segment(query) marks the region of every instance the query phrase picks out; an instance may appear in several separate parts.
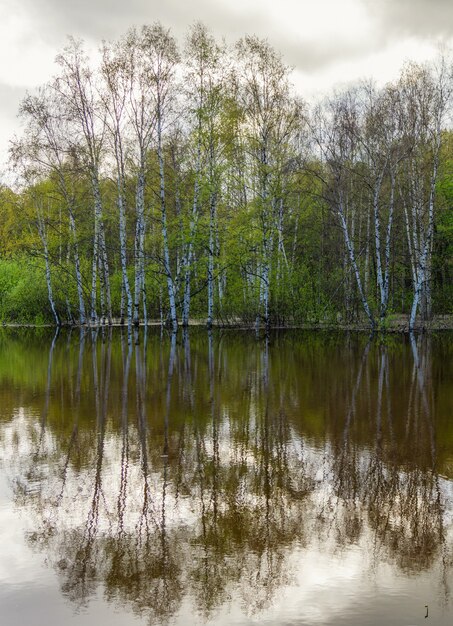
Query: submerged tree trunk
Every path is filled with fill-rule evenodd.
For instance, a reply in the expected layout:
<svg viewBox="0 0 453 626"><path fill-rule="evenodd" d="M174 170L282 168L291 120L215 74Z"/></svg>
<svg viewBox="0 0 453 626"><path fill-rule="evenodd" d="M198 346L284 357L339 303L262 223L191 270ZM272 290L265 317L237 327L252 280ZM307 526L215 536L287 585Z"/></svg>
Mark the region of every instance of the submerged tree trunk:
<svg viewBox="0 0 453 626"><path fill-rule="evenodd" d="M73 250L75 269L77 289L79 304L79 320L82 325L86 323L86 312L83 291L82 276L80 266L79 250L76 229L76 225L73 211L71 206L69 204L69 221L71 233L73 241Z"/></svg>
<svg viewBox="0 0 453 626"><path fill-rule="evenodd" d="M54 319L57 327L61 327L61 321L57 311L53 294L49 256L47 238L47 233L43 218L38 207L37 210L38 230L43 246L45 265L45 271L49 302Z"/></svg>
<svg viewBox="0 0 453 626"><path fill-rule="evenodd" d="M385 265L383 285L383 300L380 314L381 316L381 320L385 318L388 309L389 299L390 271L391 236L392 231L394 210L395 190L395 174L393 170L391 172L391 184L389 206L389 214L386 233L385 246Z"/></svg>
<svg viewBox="0 0 453 626"><path fill-rule="evenodd" d="M123 183L118 175L117 187L118 185L118 196L117 200L119 215L120 254L120 258L122 277L122 288L126 298L127 310L127 316L128 326L131 322L132 318L132 298L129 281L127 273L127 256L126 247L127 243L126 232L126 225L124 200Z"/></svg>
<svg viewBox="0 0 453 626"><path fill-rule="evenodd" d="M161 218L164 260L164 267L167 283L170 311L170 320L173 330L176 331L178 326L176 308L174 282L171 270L167 223L164 164L162 140L162 126L161 113L158 107L157 120L158 156L159 167Z"/></svg>
<svg viewBox="0 0 453 626"><path fill-rule="evenodd" d="M423 293L424 286L429 279L429 271L430 269L432 242L434 227L434 210L435 190L437 179L439 153L440 149L440 130L439 132L434 159L432 177L431 175L428 208L428 222L420 256L416 259L417 267L417 274L414 286L414 296L409 321L409 329L413 331L415 324L417 312Z"/></svg>
<svg viewBox="0 0 453 626"><path fill-rule="evenodd" d="M215 231L216 209L217 198L215 192L211 192L210 199L209 239L208 264L207 289L208 287L208 304L207 327L211 328L213 323L214 307L214 269L215 247Z"/></svg>
<svg viewBox="0 0 453 626"><path fill-rule="evenodd" d="M101 289L105 291L106 305L107 309L106 311L109 325L112 323L112 315L111 298L110 281L109 266L107 252L104 226L103 215L102 202L97 173L95 173L92 178L93 189L95 205L95 220L97 221L98 229L98 252L101 264L100 278L101 284Z"/></svg>
<svg viewBox="0 0 453 626"><path fill-rule="evenodd" d="M136 191L136 221L135 244L135 280L134 303L134 313L133 320L135 326L138 326L140 321L140 313L139 309L140 303L140 299L144 294L144 246L145 230L144 207L144 194L145 182L144 167L142 163L138 176ZM143 299L143 310L145 307L145 303ZM146 317L145 309L144 312L144 317Z"/></svg>
<svg viewBox="0 0 453 626"><path fill-rule="evenodd" d="M340 221L340 223L349 257L354 273L361 300L363 307L373 329L375 326L375 321L363 288L359 270L357 263L353 245L350 238L347 224L345 218L341 202L337 211Z"/></svg>
<svg viewBox="0 0 453 626"><path fill-rule="evenodd" d="M95 217L94 231L93 244L92 267L91 292L91 323L95 325L98 321L97 308L97 280L98 254L98 222Z"/></svg>
<svg viewBox="0 0 453 626"><path fill-rule="evenodd" d="M384 171L383 169L377 177L374 187L373 198L373 208L375 243L376 274L376 278L380 303L380 316L382 320L385 316L385 306L384 271L382 266L381 249L381 218L379 205L380 199L380 193Z"/></svg>
<svg viewBox="0 0 453 626"><path fill-rule="evenodd" d="M199 180L198 182L199 170L196 174L197 179L195 183L194 198L192 208L192 213L190 222L189 239L186 254L184 261L184 287L183 300L182 323L183 327L187 327L189 323L189 319L191 298L191 282L193 251L193 241L195 234L197 224L199 195Z"/></svg>

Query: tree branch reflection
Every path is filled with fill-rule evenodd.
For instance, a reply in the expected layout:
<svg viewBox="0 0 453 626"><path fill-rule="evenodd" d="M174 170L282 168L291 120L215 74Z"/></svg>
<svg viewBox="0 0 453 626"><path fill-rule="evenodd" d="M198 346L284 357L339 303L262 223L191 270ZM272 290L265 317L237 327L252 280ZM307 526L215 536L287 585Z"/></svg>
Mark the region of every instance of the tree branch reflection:
<svg viewBox="0 0 453 626"><path fill-rule="evenodd" d="M432 351L429 338L413 339L398 348L374 341L351 340L350 345L335 345L334 340L297 341L273 335L258 340L238 334L196 333L161 337L151 332L140 341L109 330L99 337L98 331L83 331L65 342L51 341L48 358L39 431L12 420L8 425L22 441L11 464L14 473L16 502L38 520L29 543L44 552L59 573L63 593L80 606L101 588L107 599L148 615L151 622L162 622L177 614L184 601L189 601L205 620L234 597L255 614L272 605L280 589L292 581L295 566L293 555L319 542L324 550L337 552L359 544L368 555L368 566L376 569L384 560L406 575L441 566L445 593L451 561L445 480L440 477L443 459L439 457ZM59 376L60 400L50 393L52 372ZM35 448L35 454L20 453Z"/></svg>

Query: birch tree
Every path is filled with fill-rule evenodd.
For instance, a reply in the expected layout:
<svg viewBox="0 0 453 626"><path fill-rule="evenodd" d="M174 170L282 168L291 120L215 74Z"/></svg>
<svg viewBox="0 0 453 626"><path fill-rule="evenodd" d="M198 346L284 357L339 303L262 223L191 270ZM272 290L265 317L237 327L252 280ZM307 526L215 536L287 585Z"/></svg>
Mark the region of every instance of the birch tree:
<svg viewBox="0 0 453 626"><path fill-rule="evenodd" d="M218 142L216 136L216 125L218 121L219 108L220 68L222 60L222 50L203 24L197 22L190 30L186 41L185 56L187 69L185 79L189 114L192 119L194 175L194 188L189 220L189 229L184 258L184 286L182 319L183 327L188 325L190 308L192 263L194 259L194 240L198 225L202 202L202 187L208 187L209 219L208 268L208 325L212 324L213 298L213 262L214 234L217 199L219 188L216 178L218 154Z"/></svg>
<svg viewBox="0 0 453 626"><path fill-rule="evenodd" d="M86 320L83 279L82 277L76 221L77 200L75 187L76 173L71 165L71 155L67 139L68 129L60 109L58 100L54 91L48 87L43 87L36 96L27 95L21 103L20 112L21 117L25 120L26 128L21 141L14 142L11 149L11 154L16 167L21 163L22 173L26 180L31 184L30 175L38 180L43 180L49 177L55 181L60 200L68 214L69 226L78 298L79 318L80 324L84 324ZM40 228L40 238L44 231Z"/></svg>
<svg viewBox="0 0 453 626"><path fill-rule="evenodd" d="M298 120L294 109L289 80L290 68L284 64L280 55L274 51L266 41L253 36L247 36L238 42L236 47L239 84L238 96L240 106L245 114L242 130L247 140L247 148L253 171L255 200L257 204L261 240L260 257L256 271L258 279L259 301L257 327L261 317L266 327L270 325L270 314L269 310L271 263L275 229L275 208L277 199L273 183L276 177L278 165L277 151L295 127Z"/></svg>
<svg viewBox="0 0 453 626"><path fill-rule="evenodd" d="M102 60L101 71L104 84L102 93L104 106L106 111L106 125L113 153L116 171L117 202L119 218L119 230L120 258L122 277L122 287L126 296L128 325L132 320L132 295L127 270L127 232L126 215L127 211L126 188L127 132L127 107L130 90L130 68L121 45L110 44L104 44L102 51Z"/></svg>
<svg viewBox="0 0 453 626"><path fill-rule="evenodd" d="M48 243L48 232L42 199L33 194L32 201L36 210L37 226L39 235L42 243L45 266L46 283L48 292L48 297L53 317L58 328L61 326L61 321L57 310L53 293Z"/></svg>
<svg viewBox="0 0 453 626"><path fill-rule="evenodd" d="M451 99L452 69L442 57L434 69L414 64L408 67L401 78L400 82L404 103L405 129L412 146L412 151L406 170L406 179L405 192L402 196L413 287L413 298L409 321L409 328L414 329L418 307L422 307L422 318L427 319L431 313L431 292L430 288L435 209L435 201L443 128Z"/></svg>
<svg viewBox="0 0 453 626"><path fill-rule="evenodd" d="M351 187L351 174L357 158L359 129L359 112L356 92L351 90L330 99L326 103L324 109L318 108L312 122L313 135L320 152L324 165L325 177L322 177L325 197L333 213L337 217L343 237L346 251L352 269L362 305L371 326L375 328L375 318L363 286L356 247L347 218L347 209Z"/></svg>
<svg viewBox="0 0 453 626"><path fill-rule="evenodd" d="M141 35L142 47L142 53L146 59L147 69L146 74L151 85L156 117L156 143L159 174L159 193L161 220L163 256L163 267L167 285L170 313L170 324L175 331L178 325L176 306L176 297L174 277L170 259L170 252L168 228L168 213L165 176L164 134L169 121L175 99L176 70L180 57L176 41L169 31L163 28L158 22L153 25L143 27Z"/></svg>
<svg viewBox="0 0 453 626"><path fill-rule="evenodd" d="M147 161L151 143L155 134L157 118L156 95L157 86L152 79L155 68L153 64L153 54L150 49L150 43L149 30L144 28L141 34L131 31L128 38L128 53L130 57L129 63L131 70L130 111L131 123L133 130L133 141L137 173L136 178L136 224L134 249L135 263L134 323L138 325L140 317L139 312L140 297L142 299L143 313L145 324L147 320L145 269L145 236L146 228L145 205L145 189L147 170Z"/></svg>
<svg viewBox="0 0 453 626"><path fill-rule="evenodd" d="M360 150L363 154L363 162L366 167L365 184L369 189L374 226L374 254L376 270L376 282L379 304L379 317L382 324L387 314L389 299L391 242L395 208L396 183L402 161L407 157L410 148L403 138L400 91L396 85L389 84L379 91L371 84L366 84L361 92L363 111L363 118L359 132ZM361 181L357 179L359 186Z"/></svg>
<svg viewBox="0 0 453 626"><path fill-rule="evenodd" d="M108 323L112 322L109 263L107 253L102 198L100 182L102 154L105 130L105 111L99 104L94 83L95 77L80 42L70 39L70 43L57 58L61 70L54 83L54 88L61 97L65 113L72 123L70 128L73 149L78 151L87 171L92 189L94 205L94 228L92 266L91 310L91 321L96 324L98 320L97 307L97 275L98 265L101 271L99 275L101 288L101 305L105 296L107 310L101 311L103 324L107 315Z"/></svg>

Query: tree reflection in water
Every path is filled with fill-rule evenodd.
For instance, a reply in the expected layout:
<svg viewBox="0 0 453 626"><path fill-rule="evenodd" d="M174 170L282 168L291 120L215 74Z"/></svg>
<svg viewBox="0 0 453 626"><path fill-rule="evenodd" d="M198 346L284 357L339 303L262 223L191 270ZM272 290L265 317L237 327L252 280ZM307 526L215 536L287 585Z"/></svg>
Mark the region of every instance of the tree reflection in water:
<svg viewBox="0 0 453 626"><path fill-rule="evenodd" d="M363 358L360 363L341 439L336 444L332 463L333 487L329 497L330 510L334 510L339 543L357 541L365 528L372 533L372 544L375 561L390 559L404 572L417 572L432 566L440 549L445 548L445 530L443 524L444 503L439 481L433 420L434 402L426 383L429 372L429 339L423 337L417 342L412 336L410 340L413 359L413 371L407 410L398 417L400 423L405 422L404 438L395 431L392 396L398 389L392 388L390 381L389 350L383 345L374 351L374 363L368 363L368 369L374 368L375 390L367 386L365 401L360 414L369 416L371 435L374 426L374 442L370 436L369 446L364 451L351 436L351 422L356 416L356 395L362 385L363 370L369 358L369 344L365 349ZM447 559L443 558L444 580L446 576Z"/></svg>
<svg viewBox="0 0 453 626"><path fill-rule="evenodd" d="M286 336L258 340L233 333L186 333L161 338L152 332L132 340L122 332L81 330L79 336L53 337L43 378L40 420L18 420L13 409L2 421L1 447L16 445L8 456L17 504L33 513L37 528L27 536L31 545L43 551L58 572L63 593L78 605L85 605L100 587L108 600L150 616L150 621L163 622L175 615L186 598L206 620L219 608L238 598L251 614L270 606L279 590L292 581L295 552L320 541L333 552L358 544L368 552L372 568L386 561L403 574L414 574L440 563L445 597L451 564L451 506L441 477L453 452L453 441L436 433L436 395L441 381L433 375L432 338L424 336L389 345L354 337L348 344L339 339ZM437 442L443 440L440 456Z"/></svg>

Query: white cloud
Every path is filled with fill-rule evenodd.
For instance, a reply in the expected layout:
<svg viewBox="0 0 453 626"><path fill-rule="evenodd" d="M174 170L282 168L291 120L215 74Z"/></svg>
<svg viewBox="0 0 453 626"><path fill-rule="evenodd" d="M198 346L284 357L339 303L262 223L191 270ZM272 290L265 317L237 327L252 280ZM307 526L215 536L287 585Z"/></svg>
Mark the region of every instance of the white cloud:
<svg viewBox="0 0 453 626"><path fill-rule="evenodd" d="M380 49L371 52L367 55L360 56L350 59L343 59L339 57L337 61L323 67L315 72L300 70L296 70L294 74L294 83L298 91L309 100L314 100L324 97L335 87L347 86L358 80L372 78L379 86L396 79L401 70L408 61L423 62L434 59L438 50L434 42L422 41L415 38L407 38L394 43L390 43Z"/></svg>
<svg viewBox="0 0 453 626"><path fill-rule="evenodd" d="M0 82L11 87L33 87L45 81L52 70L56 50L44 41L40 34L40 30L33 23L30 17L20 5L10 0L3 0L0 6L0 68Z"/></svg>

